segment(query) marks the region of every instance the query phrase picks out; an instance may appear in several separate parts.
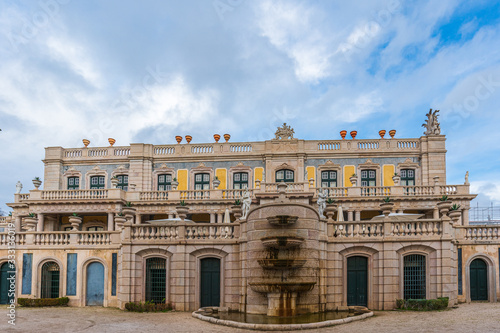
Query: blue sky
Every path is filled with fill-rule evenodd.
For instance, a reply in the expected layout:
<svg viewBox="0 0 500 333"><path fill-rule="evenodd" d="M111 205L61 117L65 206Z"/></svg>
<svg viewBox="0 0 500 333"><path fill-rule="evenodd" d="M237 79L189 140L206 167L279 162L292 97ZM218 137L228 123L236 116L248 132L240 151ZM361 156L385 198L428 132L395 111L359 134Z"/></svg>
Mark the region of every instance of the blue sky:
<svg viewBox="0 0 500 333"><path fill-rule="evenodd" d="M0 209L7 210L5 203L12 202L16 181L22 181L25 192L33 188L31 178L43 175L44 146L80 147L82 138L89 138L92 146L107 146L107 137L114 137L120 146L135 142L159 144L175 142L175 135L193 135L193 142L211 142L213 133L230 133L233 141L265 140L271 138L277 126L284 122L291 124L300 139L338 139L340 130L358 130L358 138L376 138L380 129L397 129L396 137L420 137L426 112L431 108L441 110L441 132L447 135L448 184L461 184L468 169L472 188L481 205L500 204L500 130L500 2L496 1L267 1L261 0L137 1L86 1L66 0L4 1L0 2L0 152L1 159L0 188Z"/></svg>

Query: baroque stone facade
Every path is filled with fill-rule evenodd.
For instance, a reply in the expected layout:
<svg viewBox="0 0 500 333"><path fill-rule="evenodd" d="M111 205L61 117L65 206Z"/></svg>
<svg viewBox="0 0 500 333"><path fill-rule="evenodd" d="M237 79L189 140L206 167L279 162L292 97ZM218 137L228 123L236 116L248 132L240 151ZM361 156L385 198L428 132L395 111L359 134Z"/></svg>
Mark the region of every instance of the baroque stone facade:
<svg viewBox="0 0 500 333"><path fill-rule="evenodd" d="M272 315L288 315L329 310L348 305L364 305L375 310L393 309L397 298L425 298L450 297L450 305L475 299L497 300L499 288L499 226L469 226L468 210L475 195L469 193L469 185L446 185L445 136L441 135L436 113L429 112L426 136L410 139L386 138L373 139L305 140L294 138L294 130L285 124L272 140L261 142L157 145L137 144L121 147L45 148L43 188L15 194L12 216L0 219L0 267L6 270L9 254L15 253L16 296L33 298L68 296L72 306L103 305L123 308L126 302L151 300L172 303L177 311L195 310L202 306L222 306L235 310ZM323 216L318 213L318 193ZM234 202L238 200L244 201L243 209ZM9 297L0 294L3 303ZM328 198L320 197L324 190Z"/></svg>

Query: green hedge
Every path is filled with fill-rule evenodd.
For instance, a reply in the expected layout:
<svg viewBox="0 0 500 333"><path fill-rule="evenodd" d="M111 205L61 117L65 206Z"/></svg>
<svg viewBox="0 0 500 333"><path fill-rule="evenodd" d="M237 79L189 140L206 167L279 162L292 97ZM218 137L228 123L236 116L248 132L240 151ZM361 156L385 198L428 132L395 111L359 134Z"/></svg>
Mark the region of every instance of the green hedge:
<svg viewBox="0 0 500 333"><path fill-rule="evenodd" d="M35 307L56 306L67 306L69 301L69 297L63 297L61 298L42 298L38 299L22 298L18 298L17 301L20 306L29 307Z"/></svg>
<svg viewBox="0 0 500 333"><path fill-rule="evenodd" d="M437 299L406 299L408 300L398 299L396 301L396 308L404 310L425 311L429 311L440 310L444 309L448 307L449 297L441 297Z"/></svg>
<svg viewBox="0 0 500 333"><path fill-rule="evenodd" d="M167 312L172 310L172 305L169 303L154 303L151 301L147 301L149 302L130 302L125 304L125 309L129 311L136 312Z"/></svg>

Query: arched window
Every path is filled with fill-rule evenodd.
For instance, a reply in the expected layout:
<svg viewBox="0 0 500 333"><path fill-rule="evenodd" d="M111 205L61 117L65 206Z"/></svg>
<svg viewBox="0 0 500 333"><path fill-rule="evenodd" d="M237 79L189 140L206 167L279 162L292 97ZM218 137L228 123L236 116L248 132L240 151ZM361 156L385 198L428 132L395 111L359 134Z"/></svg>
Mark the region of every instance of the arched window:
<svg viewBox="0 0 500 333"><path fill-rule="evenodd" d="M67 180L67 189L70 190L75 190L79 189L79 177L68 177Z"/></svg>
<svg viewBox="0 0 500 333"><path fill-rule="evenodd" d="M425 256L416 254L404 256L404 299L426 299L426 260Z"/></svg>
<svg viewBox="0 0 500 333"><path fill-rule="evenodd" d="M145 301L151 301L155 303L166 303L166 259L162 258L154 257L146 260L146 268Z"/></svg>
<svg viewBox="0 0 500 333"><path fill-rule="evenodd" d="M276 182L294 182L294 171L292 170L287 169L284 169L276 171Z"/></svg>
<svg viewBox="0 0 500 333"><path fill-rule="evenodd" d="M337 172L335 171L322 171L321 174L321 187L337 187Z"/></svg>
<svg viewBox="0 0 500 333"><path fill-rule="evenodd" d="M210 189L210 174L208 173L198 173L196 174L195 175L195 180L194 182L195 188L193 189L198 190L206 190Z"/></svg>
<svg viewBox="0 0 500 333"><path fill-rule="evenodd" d="M243 189L248 188L248 173L246 172L237 172L233 174L233 189Z"/></svg>
<svg viewBox="0 0 500 333"><path fill-rule="evenodd" d="M172 175L170 174L161 174L159 175L158 176L158 191L170 191L171 189Z"/></svg>
<svg viewBox="0 0 500 333"><path fill-rule="evenodd" d="M58 298L59 296L60 274L60 270L59 265L55 262L47 262L42 265L41 280L41 298Z"/></svg>

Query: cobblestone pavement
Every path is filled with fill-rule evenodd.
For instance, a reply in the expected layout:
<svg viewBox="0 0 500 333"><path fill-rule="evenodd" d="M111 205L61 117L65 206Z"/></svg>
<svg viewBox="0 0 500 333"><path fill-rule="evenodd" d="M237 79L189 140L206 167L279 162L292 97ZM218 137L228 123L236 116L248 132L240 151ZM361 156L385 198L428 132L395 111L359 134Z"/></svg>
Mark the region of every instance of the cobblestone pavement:
<svg viewBox="0 0 500 333"><path fill-rule="evenodd" d="M181 312L161 313L131 313L112 308L89 307L83 308L23 308L17 309L16 325L12 326L7 323L7 308L3 305L0 309L1 317L0 332L37 332L41 333L50 332L97 332L101 333L112 332L249 332L244 330L215 325L192 318L190 313ZM462 333L485 332L500 332L500 303L475 303L461 305L457 308L439 312L405 312L391 311L375 312L375 316L362 321L316 330L309 330L309 332L361 333L386 332L410 333L425 332L447 332Z"/></svg>

